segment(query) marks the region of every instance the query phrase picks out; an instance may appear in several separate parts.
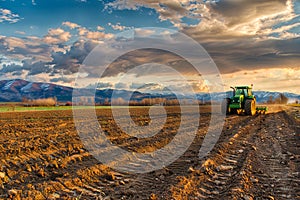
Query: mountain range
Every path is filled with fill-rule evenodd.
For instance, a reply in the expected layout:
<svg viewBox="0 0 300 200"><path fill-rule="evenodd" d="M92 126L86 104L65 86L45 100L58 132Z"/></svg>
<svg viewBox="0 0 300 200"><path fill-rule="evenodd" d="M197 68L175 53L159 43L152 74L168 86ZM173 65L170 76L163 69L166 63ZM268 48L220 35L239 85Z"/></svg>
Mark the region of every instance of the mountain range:
<svg viewBox="0 0 300 200"><path fill-rule="evenodd" d="M59 102L63 102L72 101L73 88L54 84L50 83L32 82L20 79L16 79L12 80L0 80L0 102L21 102L23 98L30 99L35 99L52 97L56 97ZM121 98L126 100L131 99L131 100L140 101L146 98L161 98L172 99L176 98L175 93L154 94L148 93L144 93L136 91L135 92L124 90L114 90L112 89L96 90L96 94L93 89L85 89L86 94L95 95L95 102L104 102L104 100L111 99L113 93L115 93L118 98ZM277 92L261 91L254 91L255 97L256 95L257 102L262 103L267 102L271 98L276 99L282 94L288 98L290 102L295 102L296 100L300 101L300 95L298 94L284 92L284 93ZM219 101L226 97L230 97L232 93L230 90L225 93L200 93L196 94L198 100L201 102ZM181 94L177 98L188 99L192 98L192 95L187 95Z"/></svg>

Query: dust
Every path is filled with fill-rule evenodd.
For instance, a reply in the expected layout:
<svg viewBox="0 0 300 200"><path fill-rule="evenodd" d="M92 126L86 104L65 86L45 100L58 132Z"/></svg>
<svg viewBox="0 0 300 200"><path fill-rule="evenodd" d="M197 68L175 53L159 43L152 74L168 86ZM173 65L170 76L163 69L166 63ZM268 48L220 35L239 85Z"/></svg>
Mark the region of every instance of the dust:
<svg viewBox="0 0 300 200"><path fill-rule="evenodd" d="M280 112L286 110L287 110L287 106L283 104L266 104L264 105L257 105L260 106L266 106L268 110L267 109L267 113L275 113Z"/></svg>

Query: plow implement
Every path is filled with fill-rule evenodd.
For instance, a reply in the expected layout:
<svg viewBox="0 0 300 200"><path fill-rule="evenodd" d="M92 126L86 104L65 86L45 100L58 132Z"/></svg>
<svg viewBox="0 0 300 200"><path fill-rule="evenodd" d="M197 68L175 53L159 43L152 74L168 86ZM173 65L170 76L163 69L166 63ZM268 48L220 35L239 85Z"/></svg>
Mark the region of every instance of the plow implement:
<svg viewBox="0 0 300 200"><path fill-rule="evenodd" d="M267 111L267 107L263 106L259 107L256 107L256 113L259 114L265 114Z"/></svg>

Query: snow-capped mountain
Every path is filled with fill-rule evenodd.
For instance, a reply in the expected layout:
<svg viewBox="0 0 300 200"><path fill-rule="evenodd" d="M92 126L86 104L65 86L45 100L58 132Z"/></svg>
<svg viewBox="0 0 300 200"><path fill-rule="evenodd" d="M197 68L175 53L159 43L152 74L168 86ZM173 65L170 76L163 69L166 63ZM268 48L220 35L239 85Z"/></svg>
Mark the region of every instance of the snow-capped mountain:
<svg viewBox="0 0 300 200"><path fill-rule="evenodd" d="M32 99L45 98L52 97L56 97L58 101L64 102L68 101L72 101L72 96L73 88L49 83L31 82L20 79L16 79L14 80L4 80L0 81L0 102L21 102L23 98ZM84 90L89 94L95 97L96 102L103 102L108 99L110 100L113 94L114 94L116 98L121 98L125 100L130 100L140 101L146 98L159 98L174 99L176 98L175 94L171 93L157 94L159 93L144 93L136 91L135 92L124 90L117 90L109 89L97 90L96 93L92 89L88 89ZM300 94L272 92L266 91L255 91L253 92L256 97L258 103L262 103L266 102L271 99L276 99L282 94L288 98L290 102L300 101ZM221 101L223 98L232 96L232 91L228 91L225 93L200 93L196 94L196 98L201 102L205 103L212 101ZM187 95L181 94L176 97L182 99L194 99L195 97L194 95L186 94Z"/></svg>

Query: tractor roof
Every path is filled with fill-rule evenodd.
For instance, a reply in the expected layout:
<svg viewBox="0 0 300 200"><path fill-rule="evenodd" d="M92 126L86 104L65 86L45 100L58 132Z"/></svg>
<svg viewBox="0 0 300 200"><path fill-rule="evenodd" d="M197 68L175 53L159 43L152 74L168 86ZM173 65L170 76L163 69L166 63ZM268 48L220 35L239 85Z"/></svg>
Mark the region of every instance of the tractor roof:
<svg viewBox="0 0 300 200"><path fill-rule="evenodd" d="M249 86L235 86L236 89L251 89L251 87Z"/></svg>

